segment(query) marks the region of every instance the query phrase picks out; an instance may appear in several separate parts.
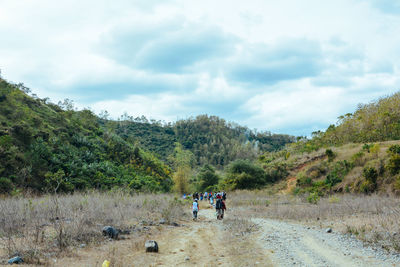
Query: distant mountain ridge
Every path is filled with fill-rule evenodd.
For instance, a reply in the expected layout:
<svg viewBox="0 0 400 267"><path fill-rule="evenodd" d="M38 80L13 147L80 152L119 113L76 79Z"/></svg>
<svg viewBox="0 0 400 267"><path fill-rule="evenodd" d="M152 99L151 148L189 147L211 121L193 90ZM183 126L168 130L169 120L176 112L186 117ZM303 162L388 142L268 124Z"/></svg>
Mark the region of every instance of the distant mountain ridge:
<svg viewBox="0 0 400 267"><path fill-rule="evenodd" d="M272 134L269 132L255 132L247 128L234 123L230 123L216 116L200 115L196 117L178 121L172 124L162 125L157 122L150 123L143 117L137 120L109 121L116 133L128 142L136 142L150 151L159 155L162 159L167 160L168 156L173 152L175 142L179 142L186 149L191 151L195 156L197 165L209 164L219 168L221 168L236 159L255 159L260 153L280 150L287 144L295 141L295 137L289 135L279 134Z"/></svg>

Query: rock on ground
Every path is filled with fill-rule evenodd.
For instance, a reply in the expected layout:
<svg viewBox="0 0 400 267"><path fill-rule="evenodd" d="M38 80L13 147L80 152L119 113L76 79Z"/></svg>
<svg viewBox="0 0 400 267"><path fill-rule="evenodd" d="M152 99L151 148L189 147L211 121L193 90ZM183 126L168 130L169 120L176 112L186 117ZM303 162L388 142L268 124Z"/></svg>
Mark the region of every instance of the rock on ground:
<svg viewBox="0 0 400 267"><path fill-rule="evenodd" d="M145 243L146 252L153 252L157 253L159 250L159 248L157 242L153 240L147 240Z"/></svg>

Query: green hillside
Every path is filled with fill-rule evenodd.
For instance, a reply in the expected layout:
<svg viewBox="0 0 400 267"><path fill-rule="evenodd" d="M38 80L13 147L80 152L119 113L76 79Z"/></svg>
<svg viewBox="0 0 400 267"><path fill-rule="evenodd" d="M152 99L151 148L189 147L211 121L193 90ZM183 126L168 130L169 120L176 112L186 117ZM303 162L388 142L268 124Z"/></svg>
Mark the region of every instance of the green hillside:
<svg viewBox="0 0 400 267"><path fill-rule="evenodd" d="M83 190L92 188L105 189L120 187L143 191L169 191L172 187L173 169L176 169L176 144L182 144L183 153L193 155L194 164L190 168L199 168L208 163L221 170L231 162L238 159L256 159L261 152L278 150L294 140L294 137L287 135L273 135L268 132L256 133L245 127L230 123L218 117L204 115L164 125L159 122L149 121L144 117L133 119L126 114L116 121L107 119L104 115L101 119L88 109L75 110L71 101L67 100L57 105L33 95L29 97L29 89L22 84L12 84L0 78L0 192L8 192L18 189L30 189L41 192L57 190L66 192L76 190Z"/></svg>
<svg viewBox="0 0 400 267"><path fill-rule="evenodd" d="M99 118L89 110L76 111L72 109L70 103L66 102L60 106L50 103L45 99L36 98L27 95L28 89L21 84L14 85L0 78L0 190L5 192L18 188L29 188L39 191L55 190L64 191L71 191L75 189L100 188L108 189L117 186L124 186L137 190L168 191L172 184L170 168L150 153L146 152L138 146L133 146L111 130L104 129L99 122Z"/></svg>
<svg viewBox="0 0 400 267"><path fill-rule="evenodd" d="M279 183L275 188L287 192L310 194L310 200L328 193L337 192L370 193L400 194L400 141L395 141L400 139L400 92L390 96L382 98L365 105L359 105L355 112L340 116L337 125L332 125L324 132L314 132L312 139L302 139L288 146L284 150L277 153L267 153L259 158L260 163L266 168L271 165L284 164L288 170L287 179Z"/></svg>
<svg viewBox="0 0 400 267"><path fill-rule="evenodd" d="M115 129L116 133L130 143L137 143L159 156L163 160L168 161L168 156L172 154L175 146L175 142L182 144L185 149L190 151L194 154L198 167L208 163L218 168L222 168L232 161L238 159L256 159L259 154L268 151L276 151L281 149L288 143L294 142L295 138L293 136L280 134L272 134L268 132L261 132L257 133L247 128L236 124L230 123L216 116L200 115L196 117L178 121L172 124L163 125L159 122L150 122L144 117L131 120L123 120L119 122L113 121L108 121L108 125Z"/></svg>

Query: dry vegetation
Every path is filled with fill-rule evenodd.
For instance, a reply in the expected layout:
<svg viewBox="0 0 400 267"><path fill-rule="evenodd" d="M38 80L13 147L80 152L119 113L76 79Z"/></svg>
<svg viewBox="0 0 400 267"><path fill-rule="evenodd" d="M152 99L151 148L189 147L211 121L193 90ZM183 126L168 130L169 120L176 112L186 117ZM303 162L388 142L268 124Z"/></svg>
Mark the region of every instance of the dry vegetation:
<svg viewBox="0 0 400 267"><path fill-rule="evenodd" d="M123 230L130 231L134 235L140 236L141 232L148 230L143 226L157 224L159 219L164 218L169 224L178 220L184 215L181 208L183 203L172 195L162 194L153 195L149 194L132 195L118 191L106 193L93 192L82 194L18 198L12 198L0 199L0 261L3 262L10 257L16 255L22 255L25 262L34 264L45 263L51 258L70 252L73 247L97 245L103 242L108 242L108 239L102 236L102 226L109 225Z"/></svg>
<svg viewBox="0 0 400 267"><path fill-rule="evenodd" d="M237 208L237 212L247 217L264 217L278 219L292 220L312 225L317 225L321 227L332 227L334 230L353 235L364 241L379 245L389 250L400 251L400 227L398 223L400 220L400 200L396 198L383 196L373 195L368 196L362 195L339 194L318 199L316 204L309 203L305 197L286 195L279 195L271 196L262 191L238 191L229 194L230 201L230 205Z"/></svg>

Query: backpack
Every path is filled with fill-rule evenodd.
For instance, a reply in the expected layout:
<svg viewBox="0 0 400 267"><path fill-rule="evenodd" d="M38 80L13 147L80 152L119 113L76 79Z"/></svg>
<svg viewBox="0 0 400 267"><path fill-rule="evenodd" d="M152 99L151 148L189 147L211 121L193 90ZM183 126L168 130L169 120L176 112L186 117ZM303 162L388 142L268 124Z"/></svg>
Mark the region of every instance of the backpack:
<svg viewBox="0 0 400 267"><path fill-rule="evenodd" d="M216 205L216 209L222 209L222 200L221 199L217 199Z"/></svg>

